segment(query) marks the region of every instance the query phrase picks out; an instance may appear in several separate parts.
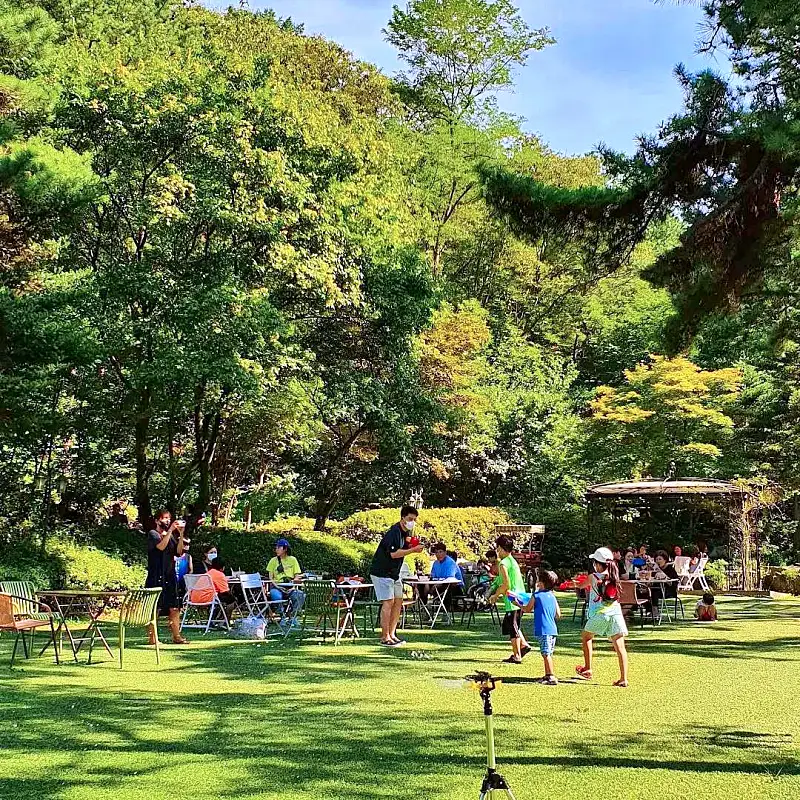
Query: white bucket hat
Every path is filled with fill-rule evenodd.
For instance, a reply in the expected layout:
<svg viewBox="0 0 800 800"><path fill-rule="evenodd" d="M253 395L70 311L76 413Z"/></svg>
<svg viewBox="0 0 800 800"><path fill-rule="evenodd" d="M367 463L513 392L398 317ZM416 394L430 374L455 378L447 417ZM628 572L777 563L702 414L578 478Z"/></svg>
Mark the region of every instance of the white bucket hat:
<svg viewBox="0 0 800 800"><path fill-rule="evenodd" d="M594 553L589 556L590 559L599 563L606 563L613 560L613 553L609 548L603 547L599 547Z"/></svg>

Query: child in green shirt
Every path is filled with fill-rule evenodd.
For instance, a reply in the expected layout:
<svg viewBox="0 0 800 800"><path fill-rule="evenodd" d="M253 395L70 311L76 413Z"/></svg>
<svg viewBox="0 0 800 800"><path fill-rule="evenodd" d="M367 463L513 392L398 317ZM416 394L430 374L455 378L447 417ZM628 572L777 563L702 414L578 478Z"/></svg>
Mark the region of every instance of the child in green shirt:
<svg viewBox="0 0 800 800"><path fill-rule="evenodd" d="M523 634L521 627L522 610L508 599L507 594L524 592L526 587L518 564L511 554L513 550L513 541L508 535L500 535L496 541L496 547L499 560L499 571L500 585L489 599L490 604L496 602L500 597L504 597L504 606L505 614L501 628L504 635L508 636L511 643L512 655L503 661L507 663L520 664L523 658L531 649Z"/></svg>

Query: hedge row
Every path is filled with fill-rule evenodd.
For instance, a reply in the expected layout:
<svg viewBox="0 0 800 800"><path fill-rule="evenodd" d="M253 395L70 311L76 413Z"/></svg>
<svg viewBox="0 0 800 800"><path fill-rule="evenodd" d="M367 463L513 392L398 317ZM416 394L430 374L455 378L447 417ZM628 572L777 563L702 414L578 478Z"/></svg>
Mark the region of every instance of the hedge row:
<svg viewBox="0 0 800 800"><path fill-rule="evenodd" d="M764 577L762 584L764 590L796 595L800 595L800 569L793 567L787 567L781 571L773 574L769 574Z"/></svg>
<svg viewBox="0 0 800 800"><path fill-rule="evenodd" d="M0 580L29 580L38 588L58 588L122 590L143 585L146 574L143 558L140 564L129 564L117 556L62 536L50 538L43 554L41 548L31 540L24 539L14 542L13 547L6 548L0 560Z"/></svg>
<svg viewBox="0 0 800 800"><path fill-rule="evenodd" d="M230 568L264 572L273 553L276 538L287 537L303 568L332 573L366 573L377 542L399 515L399 509L380 509L355 514L342 522L333 522L325 533L313 532L313 520L297 517L278 520L247 531L239 527L202 529L195 532L191 546L192 555L198 559L206 546L214 544ZM52 537L44 553L35 543L35 537L23 537L0 553L0 579L31 579L36 585L98 589L121 589L143 585L146 565L146 537L138 531L102 528ZM587 543L584 512L577 507L561 511L530 509L511 511L488 507L449 509L422 509L417 531L425 545L440 541L463 557L476 558L493 545L495 525L522 522L545 525L544 557L560 573L565 574L584 564L588 547L599 543ZM430 556L424 553L408 560L426 566Z"/></svg>
<svg viewBox="0 0 800 800"><path fill-rule="evenodd" d="M215 528L197 530L190 546L195 559L210 545L216 545L220 556L229 568L265 573L267 564L274 554L274 545L276 538L282 537L287 539L302 568L333 574L366 574L374 551L373 545L350 541L333 534L316 532L312 530L281 530L277 532L266 526L247 531Z"/></svg>
<svg viewBox="0 0 800 800"><path fill-rule="evenodd" d="M301 518L281 520L248 530L218 528L196 533L192 548L197 555L205 544L216 544L228 564L254 570L273 554L274 541L282 536L290 541L303 567L331 572L342 571L364 571L378 541L399 516L399 509L379 509L355 514L341 522L332 523L325 535L313 532L313 520ZM578 506L559 511L527 509L514 512L492 507L477 507L442 509L422 509L416 531L426 546L441 542L461 556L470 559L477 558L494 545L495 525L519 522L545 525L544 558L552 566L565 574L585 564L589 544L586 540L585 513ZM349 562L341 561L342 549L360 544L362 557L351 552ZM424 553L408 560L428 566L429 557Z"/></svg>

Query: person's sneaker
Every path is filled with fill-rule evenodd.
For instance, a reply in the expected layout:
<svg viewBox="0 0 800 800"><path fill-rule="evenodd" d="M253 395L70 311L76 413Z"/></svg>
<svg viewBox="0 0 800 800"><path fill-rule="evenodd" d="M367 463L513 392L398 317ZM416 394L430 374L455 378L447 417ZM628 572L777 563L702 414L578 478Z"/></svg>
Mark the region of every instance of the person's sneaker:
<svg viewBox="0 0 800 800"><path fill-rule="evenodd" d="M541 679L542 680L538 681L544 685L553 686L557 686L559 682L557 678L553 675L548 675Z"/></svg>
<svg viewBox="0 0 800 800"><path fill-rule="evenodd" d="M522 659L523 658L529 653L533 650L530 646L526 646L522 648L521 649L520 654Z"/></svg>
<svg viewBox="0 0 800 800"><path fill-rule="evenodd" d="M503 663L520 664L522 663L522 659L512 655L507 658L503 659Z"/></svg>

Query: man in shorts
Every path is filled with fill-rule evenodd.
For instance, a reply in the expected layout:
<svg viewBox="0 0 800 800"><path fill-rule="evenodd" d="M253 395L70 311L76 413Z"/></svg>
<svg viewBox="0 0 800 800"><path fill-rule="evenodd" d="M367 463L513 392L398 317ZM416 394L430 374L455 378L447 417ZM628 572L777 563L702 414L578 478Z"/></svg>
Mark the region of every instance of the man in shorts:
<svg viewBox="0 0 800 800"><path fill-rule="evenodd" d="M503 634L509 637L511 644L512 654L503 662L517 664L521 663L522 659L531 649L521 630L522 610L508 599L508 593L517 594L525 592L525 584L518 564L511 554L513 550L513 541L508 535L500 535L496 541L496 548L499 561L499 571L500 585L488 600L490 604L495 603L500 597L504 597L504 606L505 614L501 628Z"/></svg>
<svg viewBox="0 0 800 800"><path fill-rule="evenodd" d="M408 555L422 552L424 548L421 544L406 546L406 537L412 537L418 514L418 510L412 506L402 506L400 521L391 526L377 547L370 569L370 576L375 589L376 598L381 604L381 636L380 645L388 647L402 646L406 642L396 637L396 630L402 610L403 600L403 585L400 579L400 572L404 558Z"/></svg>

